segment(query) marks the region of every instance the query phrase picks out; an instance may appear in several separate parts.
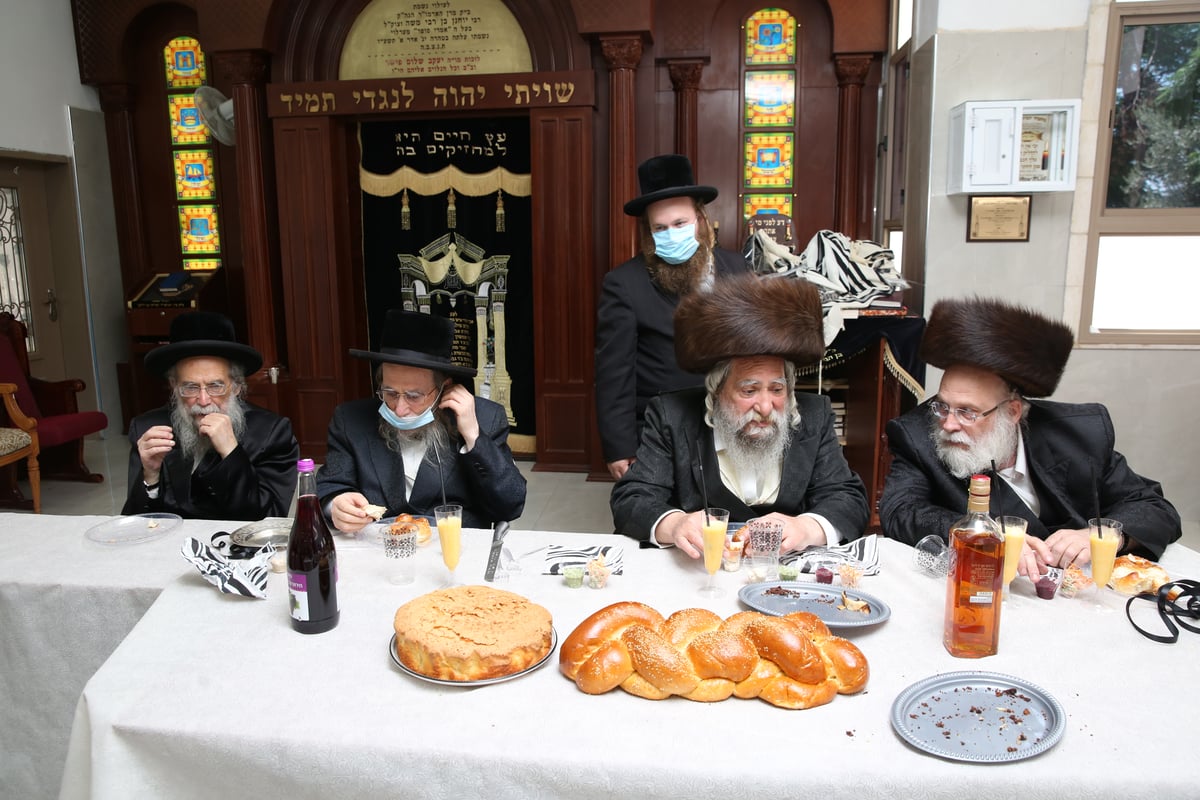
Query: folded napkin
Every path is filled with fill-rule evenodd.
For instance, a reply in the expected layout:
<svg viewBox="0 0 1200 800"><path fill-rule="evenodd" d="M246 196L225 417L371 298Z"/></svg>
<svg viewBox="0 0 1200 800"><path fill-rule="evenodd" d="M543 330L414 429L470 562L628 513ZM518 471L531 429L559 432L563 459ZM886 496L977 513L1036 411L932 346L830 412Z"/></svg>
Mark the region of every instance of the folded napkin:
<svg viewBox="0 0 1200 800"><path fill-rule="evenodd" d="M878 536L872 535L854 540L846 544L832 547L824 546L811 546L801 551L785 553L781 557L781 563L797 563L801 573L815 573L818 568L825 567L835 572L840 564L848 564L860 569L864 575L875 575L879 573Z"/></svg>
<svg viewBox="0 0 1200 800"><path fill-rule="evenodd" d="M271 571L269 561L277 548L269 543L249 558L231 561L215 549L194 538L184 540L181 550L183 557L197 568L203 577L218 588L221 592L262 599L266 598L267 578Z"/></svg>
<svg viewBox="0 0 1200 800"><path fill-rule="evenodd" d="M588 562L600 555L604 555L605 565L612 570L612 574L623 574L623 548L615 546L597 546L585 548L574 548L562 545L551 545L548 549L544 565L543 574L554 575L562 575L564 567L573 565L586 566Z"/></svg>

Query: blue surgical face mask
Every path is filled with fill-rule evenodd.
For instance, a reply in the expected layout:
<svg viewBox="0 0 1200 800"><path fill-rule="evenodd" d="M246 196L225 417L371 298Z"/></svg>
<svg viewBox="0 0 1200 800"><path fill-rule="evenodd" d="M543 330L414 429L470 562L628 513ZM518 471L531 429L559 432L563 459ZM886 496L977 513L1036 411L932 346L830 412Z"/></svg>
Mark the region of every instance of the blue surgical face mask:
<svg viewBox="0 0 1200 800"><path fill-rule="evenodd" d="M403 417L398 416L385 402L381 402L378 412L383 419L395 428L402 430L414 430L426 426L434 421L434 414L442 392L440 390L434 400L422 414Z"/></svg>
<svg viewBox="0 0 1200 800"><path fill-rule="evenodd" d="M689 259L698 249L699 243L696 237L696 223L679 227L673 227L653 232L656 254L663 260L672 264L679 264Z"/></svg>

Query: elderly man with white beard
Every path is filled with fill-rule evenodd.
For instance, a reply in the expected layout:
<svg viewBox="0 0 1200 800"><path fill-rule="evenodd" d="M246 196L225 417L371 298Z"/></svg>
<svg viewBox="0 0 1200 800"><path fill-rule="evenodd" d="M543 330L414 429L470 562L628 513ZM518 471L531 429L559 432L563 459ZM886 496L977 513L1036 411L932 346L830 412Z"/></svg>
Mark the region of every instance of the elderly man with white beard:
<svg viewBox="0 0 1200 800"><path fill-rule="evenodd" d="M1115 447L1114 429L1107 410L1100 404L1071 404L1041 400L1055 391L1074 344L1071 329L1032 311L993 300L976 299L939 301L931 312L921 348L922 359L944 370L936 397L887 425L888 442L893 458L879 506L884 534L911 544L932 533L946 538L950 525L966 511L969 480L973 474L992 474L992 516L1021 516L1029 522L1019 573L1035 580L1050 566L1085 565L1090 559L1088 520L1100 516L1123 523L1121 550L1157 560L1167 544L1181 537L1180 515L1163 496L1160 484L1135 473Z"/></svg>
<svg viewBox="0 0 1200 800"><path fill-rule="evenodd" d="M170 512L189 518L252 520L287 514L294 492L299 449L289 420L244 401L245 376L258 370L263 359L256 349L236 342L232 322L223 315L210 312L188 312L172 320L170 342L145 355L147 370L166 376L171 393L168 405L134 418L129 429L131 447L127 501L121 513Z"/></svg>
<svg viewBox="0 0 1200 800"><path fill-rule="evenodd" d="M732 522L761 517L780 519L784 526L782 550L798 550L811 545L831 545L861 536L869 518L866 494L860 478L849 468L834 433L832 408L826 396L795 392L796 367L813 365L823 357L822 308L816 288L804 281L748 276L720 281L712 291L685 295L675 315L675 350L681 368L706 374L704 387L663 394L650 402L637 458L612 491L610 503L617 532L659 546L676 546L695 559L703 551L701 531L705 506L729 509Z"/></svg>

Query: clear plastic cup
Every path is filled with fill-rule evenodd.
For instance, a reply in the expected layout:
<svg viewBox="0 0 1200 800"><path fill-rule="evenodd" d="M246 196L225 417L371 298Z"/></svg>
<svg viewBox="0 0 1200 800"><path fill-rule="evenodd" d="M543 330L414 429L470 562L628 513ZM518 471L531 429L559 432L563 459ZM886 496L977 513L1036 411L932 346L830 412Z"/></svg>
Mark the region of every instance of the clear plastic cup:
<svg viewBox="0 0 1200 800"><path fill-rule="evenodd" d="M949 553L946 542L940 535L927 535L916 544L914 554L914 566L919 570L933 577L946 577L949 573Z"/></svg>

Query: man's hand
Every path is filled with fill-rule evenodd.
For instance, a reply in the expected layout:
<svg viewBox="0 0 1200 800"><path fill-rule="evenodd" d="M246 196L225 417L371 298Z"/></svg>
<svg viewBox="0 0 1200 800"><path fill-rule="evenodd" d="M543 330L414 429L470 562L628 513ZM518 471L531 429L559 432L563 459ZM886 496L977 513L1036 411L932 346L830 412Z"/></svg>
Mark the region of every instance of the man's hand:
<svg viewBox="0 0 1200 800"><path fill-rule="evenodd" d="M159 425L149 428L137 441L137 451L142 465L144 483L152 485L158 483L164 457L176 446L171 426Z"/></svg>
<svg viewBox="0 0 1200 800"><path fill-rule="evenodd" d="M1045 543L1048 550L1048 554L1045 560L1047 564L1064 568L1073 563L1080 566L1090 563L1090 530L1086 529L1062 529L1055 532L1046 538Z"/></svg>
<svg viewBox="0 0 1200 800"><path fill-rule="evenodd" d="M208 437L214 449L218 452L222 459L228 456L237 446L238 442L233 430L232 423L229 417L223 413L216 412L203 415L198 418L198 432L202 435Z"/></svg>
<svg viewBox="0 0 1200 800"><path fill-rule="evenodd" d="M449 391L444 394L439 404L440 408L450 410L455 414L458 432L463 438L466 451L471 451L480 433L480 429L475 410L475 398L463 385L455 384Z"/></svg>
<svg viewBox="0 0 1200 800"><path fill-rule="evenodd" d="M622 459L612 462L607 463L607 467L610 474L614 480L619 480L629 469L636 460L631 458L629 459Z"/></svg>
<svg viewBox="0 0 1200 800"><path fill-rule="evenodd" d="M655 538L661 545L674 545L693 559L698 559L703 553L703 535L702 530L705 517L704 510L689 513L679 512L672 513L662 519L655 531Z"/></svg>
<svg viewBox="0 0 1200 800"><path fill-rule="evenodd" d="M774 512L761 518L783 522L783 534L781 548L781 552L787 552L795 550L802 550L811 545L827 545L826 534L818 522L810 516L790 516Z"/></svg>
<svg viewBox="0 0 1200 800"><path fill-rule="evenodd" d="M1018 563L1018 574L1026 577L1035 583L1046 571L1046 566L1053 556L1047 544L1039 538L1026 536Z"/></svg>
<svg viewBox="0 0 1200 800"><path fill-rule="evenodd" d="M366 512L370 502L359 492L345 492L334 497L331 503L331 518L336 529L345 533L355 533L376 519Z"/></svg>

